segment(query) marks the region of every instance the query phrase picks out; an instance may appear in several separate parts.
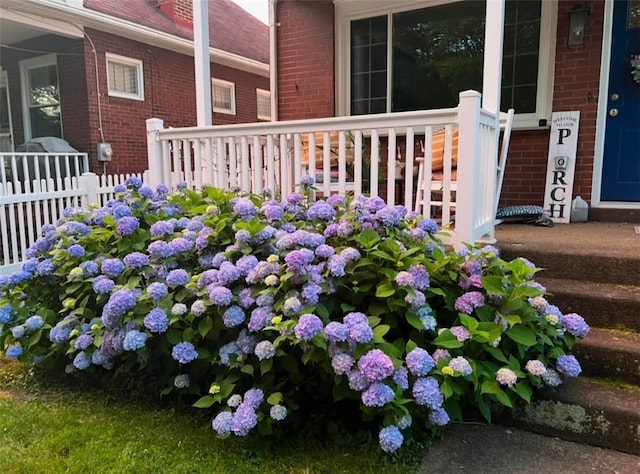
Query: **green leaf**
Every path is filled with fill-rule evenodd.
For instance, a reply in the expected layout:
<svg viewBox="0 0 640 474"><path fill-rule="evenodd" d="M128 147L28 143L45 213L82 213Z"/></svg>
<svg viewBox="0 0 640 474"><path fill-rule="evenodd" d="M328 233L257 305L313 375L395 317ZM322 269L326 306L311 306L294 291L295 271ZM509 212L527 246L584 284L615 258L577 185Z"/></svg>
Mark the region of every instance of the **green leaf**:
<svg viewBox="0 0 640 474"><path fill-rule="evenodd" d="M406 343L406 349L405 349L407 353L411 352L414 349L419 346L411 339Z"/></svg>
<svg viewBox="0 0 640 474"><path fill-rule="evenodd" d="M501 390L500 389L498 382L494 380L488 380L484 382L483 383L481 387L481 393L483 393L494 394Z"/></svg>
<svg viewBox="0 0 640 474"><path fill-rule="evenodd" d="M240 370L242 372L253 376L254 372L254 368L252 365L248 364L244 365L243 365Z"/></svg>
<svg viewBox="0 0 640 474"><path fill-rule="evenodd" d="M215 402L215 400L213 396L209 395L205 395L195 402L192 406L196 408L208 408L212 406Z"/></svg>
<svg viewBox="0 0 640 474"><path fill-rule="evenodd" d="M473 334L478 326L478 321L471 317L463 313L460 313L459 316L461 322L464 327L465 327Z"/></svg>
<svg viewBox="0 0 640 474"><path fill-rule="evenodd" d="M271 405L276 405L283 401L283 396L282 392L273 392L267 399L267 403Z"/></svg>
<svg viewBox="0 0 640 474"><path fill-rule="evenodd" d="M377 250L370 252L370 255L380 258L387 261L396 262L396 259L392 256L386 252L380 250Z"/></svg>
<svg viewBox="0 0 640 474"><path fill-rule="evenodd" d="M206 317L202 319L198 325L198 331L200 335L204 338L213 327L214 323L211 317Z"/></svg>
<svg viewBox="0 0 640 474"><path fill-rule="evenodd" d="M407 312L405 316L406 319L409 324L417 329L421 330L425 329L422 322L418 316L413 313L409 312Z"/></svg>
<svg viewBox="0 0 640 474"><path fill-rule="evenodd" d="M515 390L518 395L524 400L528 403L530 403L533 392L533 390L527 382L522 381L515 384Z"/></svg>
<svg viewBox="0 0 640 474"><path fill-rule="evenodd" d="M260 371L262 375L266 374L267 373L272 369L273 365L273 359L267 359L260 362Z"/></svg>
<svg viewBox="0 0 640 474"><path fill-rule="evenodd" d="M516 324L522 324L522 320L520 316L515 314L512 314L508 315L502 315L502 319L503 319L507 322L510 327L514 326Z"/></svg>
<svg viewBox="0 0 640 474"><path fill-rule="evenodd" d="M377 287L375 296L379 298L387 298L393 295L396 291L390 282L384 282Z"/></svg>
<svg viewBox="0 0 640 474"><path fill-rule="evenodd" d="M514 408L511 400L507 394L501 389L499 389L494 395L496 398L501 404L510 408Z"/></svg>
<svg viewBox="0 0 640 474"><path fill-rule="evenodd" d="M373 330L374 338L374 342L377 343L384 342L384 335L389 331L390 327L389 325L379 325Z"/></svg>
<svg viewBox="0 0 640 474"><path fill-rule="evenodd" d="M489 294L499 295L504 293L503 280L501 276L485 276L481 278L482 286Z"/></svg>
<svg viewBox="0 0 640 474"><path fill-rule="evenodd" d="M328 319L330 314L329 311L325 305L321 303L318 303L315 307L315 311L318 316L323 319Z"/></svg>
<svg viewBox="0 0 640 474"><path fill-rule="evenodd" d="M508 361L503 352L499 348L495 348L490 346L485 346L484 349L487 352L495 359L502 362L507 363L508 363Z"/></svg>
<svg viewBox="0 0 640 474"><path fill-rule="evenodd" d="M448 349L453 349L462 347L463 343L458 340L449 330L444 330L433 342L434 344L440 347Z"/></svg>
<svg viewBox="0 0 640 474"><path fill-rule="evenodd" d="M453 393L453 390L449 381L450 380L445 380L441 385L441 389L443 396L444 394L445 399L450 398Z"/></svg>
<svg viewBox="0 0 640 474"><path fill-rule="evenodd" d="M508 337L518 344L529 347L536 345L536 337L535 332L531 329L527 327L521 325L517 325L508 329L505 333Z"/></svg>
<svg viewBox="0 0 640 474"><path fill-rule="evenodd" d="M481 399L478 403L478 407L482 415L488 423L491 423L491 412L489 407L485 401Z"/></svg>

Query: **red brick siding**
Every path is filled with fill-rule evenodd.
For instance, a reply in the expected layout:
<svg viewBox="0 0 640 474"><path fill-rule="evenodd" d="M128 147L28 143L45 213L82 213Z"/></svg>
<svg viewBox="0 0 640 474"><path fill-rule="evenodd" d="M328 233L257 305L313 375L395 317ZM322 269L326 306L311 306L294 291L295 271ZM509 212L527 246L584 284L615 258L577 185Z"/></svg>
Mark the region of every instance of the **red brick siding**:
<svg viewBox="0 0 640 474"><path fill-rule="evenodd" d="M278 104L280 120L332 117L335 113L334 100L334 3L329 0L314 0L308 1L286 0L277 3L277 17L280 24L277 30L278 72Z"/></svg>
<svg viewBox="0 0 640 474"><path fill-rule="evenodd" d="M595 150L596 120L599 92L600 66L604 13L604 1L598 0L588 2L592 8L587 29L585 46L567 46L568 28L568 12L576 3L570 0L560 0L558 7L558 20L553 102L553 111L580 111L580 122L573 194L582 196L586 200L590 202ZM514 131L511 141L501 201L503 205L524 204L543 204L549 141L549 131Z"/></svg>

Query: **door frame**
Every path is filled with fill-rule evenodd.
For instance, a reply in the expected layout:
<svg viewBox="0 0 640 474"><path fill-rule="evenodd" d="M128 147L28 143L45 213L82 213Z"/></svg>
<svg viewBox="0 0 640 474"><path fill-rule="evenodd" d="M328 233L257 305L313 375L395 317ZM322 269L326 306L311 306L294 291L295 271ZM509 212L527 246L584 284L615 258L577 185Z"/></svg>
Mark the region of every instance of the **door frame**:
<svg viewBox="0 0 640 474"><path fill-rule="evenodd" d="M601 201L602 172L604 157L605 131L608 112L608 100L609 78L611 58L611 51L613 28L613 16L614 2L604 1L604 10L603 35L599 91L596 125L595 150L592 184L591 206L601 208L630 209L640 209L640 202L605 201Z"/></svg>
<svg viewBox="0 0 640 474"><path fill-rule="evenodd" d="M9 85L8 76L7 71L0 69L0 88L4 87L6 90L6 97L5 99L7 103L9 125L10 147L11 149L7 151L13 152L15 149L14 137L13 128L13 122L11 106L11 101Z"/></svg>

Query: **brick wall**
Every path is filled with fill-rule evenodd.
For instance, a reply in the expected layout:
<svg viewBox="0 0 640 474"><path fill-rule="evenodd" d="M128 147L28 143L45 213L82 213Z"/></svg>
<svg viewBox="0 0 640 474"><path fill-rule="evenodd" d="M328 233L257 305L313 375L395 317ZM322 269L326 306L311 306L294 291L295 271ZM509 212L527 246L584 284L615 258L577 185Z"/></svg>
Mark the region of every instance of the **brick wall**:
<svg viewBox="0 0 640 474"><path fill-rule="evenodd" d="M286 0L277 3L277 20L280 24L277 30L279 113L279 120L317 118L334 116L334 8L332 0L312 0L308 1Z"/></svg>
<svg viewBox="0 0 640 474"><path fill-rule="evenodd" d="M196 126L195 82L193 57L179 54L98 31L89 30L89 34L95 44L98 56L101 95L102 127L104 139L112 144L114 155L113 160L107 164L107 172L138 172L147 169L145 120L154 117L162 119L166 127ZM214 77L234 82L236 86L236 115L214 113L213 120L214 124L257 122L257 111L256 88L269 89L269 79L215 64L211 64L211 73ZM145 101L141 101L109 96L107 90L105 53L108 52L143 61ZM94 144L100 141L95 84L95 67L90 45L85 43L87 80L91 121L91 140ZM92 164L101 171L102 167L92 154Z"/></svg>
<svg viewBox="0 0 640 474"><path fill-rule="evenodd" d="M573 194L582 196L586 200L590 202L595 149L596 120L599 91L600 60L602 49L602 38L604 14L604 1L600 0L590 1L591 10L584 46L567 46L568 30L568 12L576 3L571 0L560 0L558 7L558 19L553 102L553 111L580 111L580 122ZM527 204L543 205L549 142L549 130L514 132L511 140L501 201L502 205Z"/></svg>

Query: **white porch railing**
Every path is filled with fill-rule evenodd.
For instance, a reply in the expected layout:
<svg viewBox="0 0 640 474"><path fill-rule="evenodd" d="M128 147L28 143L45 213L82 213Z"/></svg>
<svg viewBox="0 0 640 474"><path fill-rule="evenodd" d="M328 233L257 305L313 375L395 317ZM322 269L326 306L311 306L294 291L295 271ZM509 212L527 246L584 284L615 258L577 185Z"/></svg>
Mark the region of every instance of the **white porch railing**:
<svg viewBox="0 0 640 474"><path fill-rule="evenodd" d="M103 207L109 199L114 198L114 186L123 182L131 175L98 175L83 171L88 169L88 156L84 153L71 154L41 153L0 153L0 228L2 232L0 236L0 274L9 273L18 269L24 260L27 248L40 237L42 227L47 224L56 224L67 207L85 206L94 202ZM147 176L136 175L145 181Z"/></svg>
<svg viewBox="0 0 640 474"><path fill-rule="evenodd" d="M498 117L482 108L478 91L461 92L458 107L436 110L279 122L164 129L160 119L147 119L147 132L150 186L163 183L173 188L181 181L194 188L210 185L226 189L233 188L259 194L266 192L281 198L298 189L302 176L308 173L317 178L317 188L325 196L333 192L375 195L386 198L388 204L404 204L409 210L414 208L417 170L416 155L424 148L423 189L431 190L433 182L441 182L442 191L434 200L427 192L422 206L423 214L440 220L442 224L448 223L455 212L454 245L483 240L493 241L498 138ZM443 171L435 175L432 165L432 138L435 130L445 129ZM453 186L452 132L457 127L458 133L457 186Z"/></svg>

